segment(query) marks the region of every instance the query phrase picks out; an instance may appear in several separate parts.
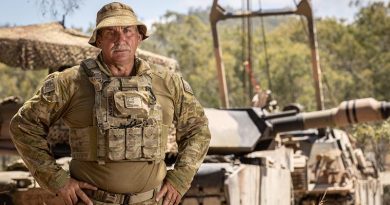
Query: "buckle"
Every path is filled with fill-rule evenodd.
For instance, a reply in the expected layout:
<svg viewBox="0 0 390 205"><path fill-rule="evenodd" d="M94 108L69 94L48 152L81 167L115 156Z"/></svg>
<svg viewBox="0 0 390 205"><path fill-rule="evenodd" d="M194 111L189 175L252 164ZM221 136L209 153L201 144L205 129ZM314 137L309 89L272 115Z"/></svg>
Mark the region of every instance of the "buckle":
<svg viewBox="0 0 390 205"><path fill-rule="evenodd" d="M115 194L106 192L105 197L105 202L111 203L115 203L117 199L117 195Z"/></svg>
<svg viewBox="0 0 390 205"><path fill-rule="evenodd" d="M129 194L125 194L124 197L122 205L129 205L130 199L131 199L131 195Z"/></svg>

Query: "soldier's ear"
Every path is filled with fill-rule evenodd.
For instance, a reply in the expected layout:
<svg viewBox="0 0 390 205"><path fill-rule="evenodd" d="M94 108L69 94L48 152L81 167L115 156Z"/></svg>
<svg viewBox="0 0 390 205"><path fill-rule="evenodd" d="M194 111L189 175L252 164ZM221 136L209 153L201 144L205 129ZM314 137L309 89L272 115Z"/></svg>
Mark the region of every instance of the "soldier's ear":
<svg viewBox="0 0 390 205"><path fill-rule="evenodd" d="M96 43L97 47L101 48L100 47L101 45L102 33L101 35L101 30L98 30L96 37Z"/></svg>
<svg viewBox="0 0 390 205"><path fill-rule="evenodd" d="M96 46L100 48L101 42L100 40L96 40Z"/></svg>

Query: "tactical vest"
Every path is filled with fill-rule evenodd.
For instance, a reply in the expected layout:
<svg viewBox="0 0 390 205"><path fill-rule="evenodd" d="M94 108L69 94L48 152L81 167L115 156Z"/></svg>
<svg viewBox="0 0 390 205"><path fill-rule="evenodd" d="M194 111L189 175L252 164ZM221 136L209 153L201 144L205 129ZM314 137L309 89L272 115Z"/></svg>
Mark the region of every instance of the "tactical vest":
<svg viewBox="0 0 390 205"><path fill-rule="evenodd" d="M109 161L152 161L164 159L167 140L167 128L162 123L162 112L161 107L157 101L152 89L152 81L150 75L151 69L137 76L125 77L109 77L100 70L95 60L91 59L82 61L81 66L85 71L94 87L95 91L94 118L94 126L78 129L70 129L70 144L73 158L86 161L97 161L103 163Z"/></svg>

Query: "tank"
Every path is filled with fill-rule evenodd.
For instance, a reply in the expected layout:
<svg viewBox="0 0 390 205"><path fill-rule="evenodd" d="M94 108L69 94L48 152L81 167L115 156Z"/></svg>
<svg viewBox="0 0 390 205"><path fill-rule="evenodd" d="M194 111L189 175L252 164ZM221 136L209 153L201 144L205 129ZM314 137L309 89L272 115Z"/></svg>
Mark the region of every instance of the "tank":
<svg viewBox="0 0 390 205"><path fill-rule="evenodd" d="M327 129L323 131L325 135L321 134L319 130L314 128L326 128L387 119L390 115L390 102L379 102L373 99L360 99L341 103L338 107L326 110L300 113L295 111L288 111L269 114L258 108L236 109L206 109L206 114L209 120L209 125L212 137L208 155L195 177L190 189L183 199L183 205L204 204L258 204L262 205L281 204L318 204L324 196L323 204L381 204L381 185L374 164L366 160L361 151L352 145L346 133L336 129ZM307 145L299 142L308 141Z"/></svg>
<svg viewBox="0 0 390 205"><path fill-rule="evenodd" d="M220 95L221 109L206 109L206 114L209 120L212 137L209 151L204 162L195 177L190 189L183 199L183 205L216 205L220 204L243 205L284 205L297 204L308 205L327 204L338 205L357 204L378 205L382 204L382 187L374 161L368 160L362 151L354 145L354 139L346 132L336 128L358 123L381 120L389 118L389 102L378 102L373 99L362 99L344 102L335 108L324 110L321 75L312 7L308 0L300 0L295 9L281 9L238 12L227 11L222 6L218 4L218 0L213 0L210 14L210 18ZM237 109L229 109L229 104L222 53L218 34L217 23L226 19L239 18L249 19L256 17L293 14L305 17L307 22L309 43L311 51L312 69L317 107L318 111L310 112L301 112L298 106L291 106L292 109L281 112L266 112L273 109L247 108Z"/></svg>

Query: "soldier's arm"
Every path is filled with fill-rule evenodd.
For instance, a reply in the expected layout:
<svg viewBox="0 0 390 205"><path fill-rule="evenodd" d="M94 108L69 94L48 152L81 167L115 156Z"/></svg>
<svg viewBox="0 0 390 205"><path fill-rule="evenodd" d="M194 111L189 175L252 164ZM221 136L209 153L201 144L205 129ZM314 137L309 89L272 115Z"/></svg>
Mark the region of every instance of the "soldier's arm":
<svg viewBox="0 0 390 205"><path fill-rule="evenodd" d="M30 100L29 100L20 108L18 112L13 118L10 124L10 131L12 135L12 139L18 151L31 173L41 186L53 192L55 192L66 183L69 179L68 173L56 164L55 160L51 155L48 143L46 139L49 127L53 123L58 120L65 108L67 99L69 98L69 87L66 87L61 79L59 79L59 73L53 73L47 77L43 85Z"/></svg>
<svg viewBox="0 0 390 205"><path fill-rule="evenodd" d="M176 137L178 145L178 158L174 168L174 170L168 171L166 179L171 183L182 196L189 188L193 179L193 178L205 157L209 146L210 136L207 119L204 113L204 109L195 97L190 86L178 76L174 76L174 83L176 88L175 113L174 117L176 122Z"/></svg>

